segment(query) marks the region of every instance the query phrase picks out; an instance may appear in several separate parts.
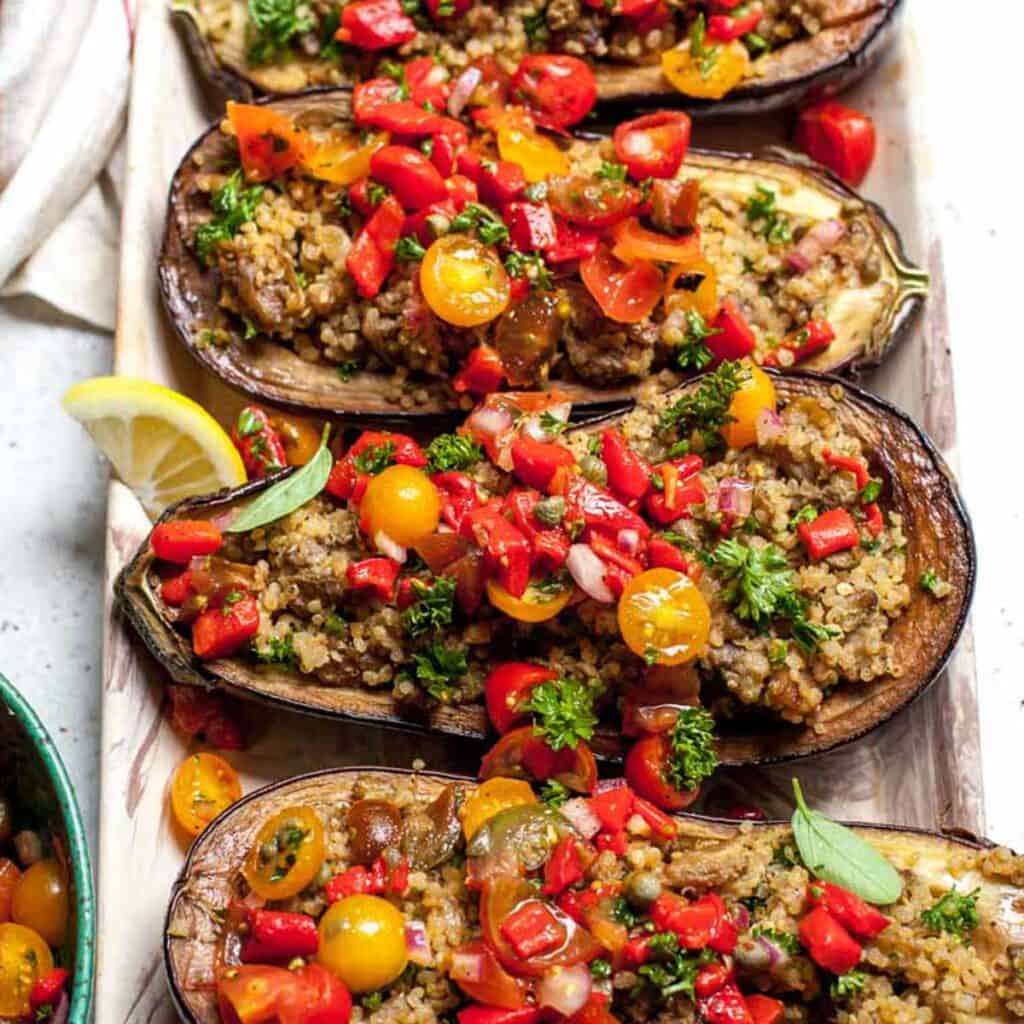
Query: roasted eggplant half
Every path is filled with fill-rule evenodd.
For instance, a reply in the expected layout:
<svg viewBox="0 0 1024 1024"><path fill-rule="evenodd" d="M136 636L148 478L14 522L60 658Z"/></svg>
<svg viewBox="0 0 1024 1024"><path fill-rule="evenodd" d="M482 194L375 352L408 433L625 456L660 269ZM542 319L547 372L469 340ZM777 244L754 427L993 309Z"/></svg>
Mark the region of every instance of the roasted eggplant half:
<svg viewBox="0 0 1024 1024"><path fill-rule="evenodd" d="M662 55L676 46L689 53L695 8L686 4L653 36L637 29L637 20L610 15L596 4L574 4L567 9L527 3L472 3L457 23L424 28L398 51L403 58L439 54L454 80L471 64L463 44L498 30L506 33L493 51L506 74L512 73L527 49L528 33L544 33L537 48L583 56L593 69L598 102L675 103L694 113L745 114L784 108L847 88L864 76L881 55L895 28L900 0L813 0L809 3L761 4L762 18L750 20L750 8L740 14L751 25L744 41L725 45L718 74L672 82L663 70ZM236 99L292 94L311 88L351 85L376 73L381 54L331 43L341 4L328 0L314 3L304 32L299 18L294 19L283 45L267 46L246 0L174 0L172 10L203 73L223 92ZM723 48L723 41L710 38L706 49Z"/></svg>
<svg viewBox="0 0 1024 1024"><path fill-rule="evenodd" d="M420 1019L472 1020L505 1011L465 1007L489 1000L528 1009L543 1001L551 1019L599 1019L603 1022L665 1020L828 1021L939 1020L956 1024L1020 1020L1024 1010L1023 860L1006 849L931 832L873 825L831 826L888 882L882 891L853 881L838 885L827 862L807 868L792 826L778 822L746 823L687 815L658 819L658 832L629 806L635 799L627 786L555 809L515 785L489 791L460 776L352 768L315 772L257 790L223 813L195 842L172 893L164 936L165 965L174 1003L187 1024L227 1024L217 1007L238 1009L249 983L276 999L318 983L325 1006L348 988L370 1024L403 1015L414 1005ZM273 884L266 880L284 854L274 844L297 833L297 864ZM626 814L625 843L617 852L602 842L613 813ZM535 938L544 923L564 941L556 955ZM358 923L369 937L361 948L343 934ZM261 935L285 939L274 962ZM291 874L313 879L293 898ZM305 956L286 970L288 953Z"/></svg>
<svg viewBox="0 0 1024 1024"><path fill-rule="evenodd" d="M969 523L947 465L912 421L881 398L834 379L806 373L770 374L745 364L727 363L691 383L639 403L631 411L565 430L569 407L551 399L491 397L469 416L462 435L442 435L423 448L407 435L366 431L338 458L324 491L267 528L230 533L239 510L281 483L279 478L184 502L169 510L117 580L118 602L147 646L177 682L218 687L304 712L483 737L494 714L488 677L498 665L526 660L551 667L551 676L582 681L602 722L592 740L599 756L622 753L622 733L644 733L660 706L703 704L713 713L723 763L763 763L820 753L862 736L908 705L937 678L960 636L974 587L975 553ZM185 591L170 599L167 582L199 548L167 556L158 533L201 519L227 530L213 559L197 559ZM250 632L228 649L201 645L194 617L208 613L215 628L234 609L204 610L228 591L247 598ZM680 584L679 598L666 604L658 573ZM524 720L512 714L499 731Z"/></svg>
<svg viewBox="0 0 1024 1024"><path fill-rule="evenodd" d="M732 358L747 351L768 365L851 372L876 365L905 330L927 291L927 275L909 264L897 233L881 211L820 170L784 161L718 152L691 152L670 178L649 179L650 213L644 212L642 190L630 184L609 138L558 139L540 134L527 122L474 133L473 147L460 156L459 173L447 178L411 146L380 146L383 136L357 141L348 92L338 90L234 109L231 120L206 132L187 155L173 179L159 274L165 307L180 339L201 364L231 385L263 401L344 416L433 415L471 406L468 396L498 389L558 386L580 408L624 401L653 376L666 388L716 357ZM294 166L273 176L273 163L253 157L245 170L261 175L266 187L242 184L238 151L252 152L272 127L288 136L278 153ZM497 195L523 190L522 174L513 157L524 161L532 200L507 202L499 217ZM466 131L452 119L430 116L440 124L439 154L447 131ZM391 240L385 256L377 245L383 230ZM302 147L305 171L288 147Z"/></svg>

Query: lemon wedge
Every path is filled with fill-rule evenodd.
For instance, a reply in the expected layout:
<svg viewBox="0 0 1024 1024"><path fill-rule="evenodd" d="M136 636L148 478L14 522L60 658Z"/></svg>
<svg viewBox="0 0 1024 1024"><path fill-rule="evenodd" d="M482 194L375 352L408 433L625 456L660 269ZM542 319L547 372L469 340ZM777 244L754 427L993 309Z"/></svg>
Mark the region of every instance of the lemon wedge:
<svg viewBox="0 0 1024 1024"><path fill-rule="evenodd" d="M180 393L144 379L110 376L89 379L72 386L62 398L62 407L86 429L112 465L119 479L131 488L152 518L157 518L167 506L188 497L209 493L247 481L243 463L228 434L200 405Z"/></svg>

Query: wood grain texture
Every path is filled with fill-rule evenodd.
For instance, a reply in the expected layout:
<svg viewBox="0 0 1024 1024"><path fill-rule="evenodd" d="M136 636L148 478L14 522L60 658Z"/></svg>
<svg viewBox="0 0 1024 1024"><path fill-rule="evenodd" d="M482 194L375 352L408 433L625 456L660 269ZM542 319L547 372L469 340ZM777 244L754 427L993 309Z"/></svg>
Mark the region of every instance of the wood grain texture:
<svg viewBox="0 0 1024 1024"><path fill-rule="evenodd" d="M170 828L166 807L167 780L188 749L159 717L161 675L108 606L106 619L102 756L99 952L95 1019L103 1024L168 1024L175 1019L160 964L160 941L167 900L186 853ZM707 797L712 807L757 802L772 816L788 812L791 777L799 775L809 799L836 817L984 832L973 659L969 637L960 646L945 677L923 698L867 740L798 767L723 771ZM165 0L140 0L125 201L116 372L149 377L189 393L224 418L236 412L242 400L203 372L172 338L160 307L155 273L168 185L175 166L194 137L218 112L194 83L192 64L164 12ZM956 467L956 432L946 324L941 295L941 254L928 211L928 157L918 128L916 83L911 49L902 41L876 74L848 99L874 115L882 145L865 193L884 205L902 232L912 257L929 262L938 288L918 327L868 385L898 403L936 439L948 462ZM418 756L434 769L472 770L463 744L434 737L415 739L366 727L338 725L282 712L269 712L259 722L256 743L242 755L228 754L248 789L307 770L360 763L408 767ZM139 506L123 486L112 484L107 547L108 585L150 528ZM696 127L696 142L745 150L784 140L787 124L767 117Z"/></svg>

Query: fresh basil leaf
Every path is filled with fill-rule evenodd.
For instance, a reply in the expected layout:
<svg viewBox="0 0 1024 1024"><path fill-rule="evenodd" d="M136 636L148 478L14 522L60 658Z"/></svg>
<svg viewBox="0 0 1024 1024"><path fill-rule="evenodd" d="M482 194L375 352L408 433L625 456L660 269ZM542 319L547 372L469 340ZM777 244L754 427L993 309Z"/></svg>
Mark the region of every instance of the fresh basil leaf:
<svg viewBox="0 0 1024 1024"><path fill-rule="evenodd" d="M847 827L833 821L820 812L809 809L804 799L798 780L794 779L793 786L797 808L793 813L792 824L795 843L806 868L815 876L851 891L870 903L882 906L897 902L902 894L903 883L899 873L873 846Z"/></svg>
<svg viewBox="0 0 1024 1024"><path fill-rule="evenodd" d="M325 426L319 448L310 461L286 479L272 486L243 508L240 513L226 528L227 532L246 532L276 521L296 510L316 496L323 490L333 466L333 459L327 444L330 426Z"/></svg>

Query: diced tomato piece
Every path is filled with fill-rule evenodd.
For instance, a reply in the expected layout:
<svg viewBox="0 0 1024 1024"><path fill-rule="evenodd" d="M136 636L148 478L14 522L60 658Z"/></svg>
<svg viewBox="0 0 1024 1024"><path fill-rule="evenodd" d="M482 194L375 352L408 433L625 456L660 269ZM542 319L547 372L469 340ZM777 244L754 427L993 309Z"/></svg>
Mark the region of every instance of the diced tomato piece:
<svg viewBox="0 0 1024 1024"><path fill-rule="evenodd" d="M255 598L247 596L232 604L220 608L208 609L200 614L192 626L193 650L198 657L208 660L226 657L235 652L258 633L259 627L259 607Z"/></svg>
<svg viewBox="0 0 1024 1024"><path fill-rule="evenodd" d="M36 981L31 989L29 998L31 1008L34 1012L40 1010L44 1007L55 1007L69 979L70 975L68 969L57 967ZM37 1014L35 1019L42 1020L46 1019Z"/></svg>
<svg viewBox="0 0 1024 1024"><path fill-rule="evenodd" d="M497 390L507 375L499 353L489 345L482 343L471 351L463 366L453 379L452 385L455 391L483 395Z"/></svg>
<svg viewBox="0 0 1024 1024"><path fill-rule="evenodd" d="M242 963L286 963L297 957L310 957L316 955L319 945L319 938L315 919L306 914L300 913L253 909L248 912L248 930L240 952Z"/></svg>
<svg viewBox="0 0 1024 1024"><path fill-rule="evenodd" d="M213 554L221 548L223 541L219 528L208 520L177 520L158 524L154 529L150 537L150 545L156 558L161 560L178 564L187 564L192 558Z"/></svg>
<svg viewBox="0 0 1024 1024"><path fill-rule="evenodd" d="M565 836L553 849L544 868L544 878L543 893L550 896L557 895L583 879L584 875L582 862L576 839L571 836Z"/></svg>
<svg viewBox="0 0 1024 1024"><path fill-rule="evenodd" d="M780 1000L759 994L746 995L747 1008L754 1024L781 1024L784 1019L785 1011L784 1005Z"/></svg>
<svg viewBox="0 0 1024 1024"><path fill-rule="evenodd" d="M509 161L490 159L473 150L466 149L458 154L457 165L459 173L470 179L477 185L482 202L501 208L521 195L526 185L525 173L520 165Z"/></svg>
<svg viewBox="0 0 1024 1024"><path fill-rule="evenodd" d="M535 1007L524 1007L516 1009L503 1009L489 1006L475 1005L470 1005L458 1011L456 1015L459 1024L539 1024L543 1019L543 1011Z"/></svg>
<svg viewBox="0 0 1024 1024"><path fill-rule="evenodd" d="M768 352L763 361L764 366L778 367L783 365L779 353L784 350L792 356L791 360L787 360L786 365L792 365L828 348L835 338L834 330L827 320L820 319L807 321L804 327L784 339L778 347Z"/></svg>
<svg viewBox="0 0 1024 1024"><path fill-rule="evenodd" d="M565 929L545 903L538 900L527 900L512 912L500 925L501 934L510 943L518 957L525 960L548 953L557 948L565 939Z"/></svg>
<svg viewBox="0 0 1024 1024"><path fill-rule="evenodd" d="M821 967L837 975L843 975L856 967L861 957L861 946L824 906L817 906L802 919L799 926L800 941L807 950L812 960Z"/></svg>
<svg viewBox="0 0 1024 1024"><path fill-rule="evenodd" d="M718 332L705 338L705 343L717 361L741 359L753 352L756 346L756 338L736 304L731 299L725 299L721 304L720 310L711 325L712 329Z"/></svg>
<svg viewBox="0 0 1024 1024"><path fill-rule="evenodd" d="M413 39L418 31L412 19L404 13L399 0L351 0L342 7L341 25L334 38L363 50L375 51L400 45Z"/></svg>
<svg viewBox="0 0 1024 1024"><path fill-rule="evenodd" d="M448 69L429 56L411 59L404 66L404 74L411 101L420 106L430 104L435 111L444 110L450 90Z"/></svg>
<svg viewBox="0 0 1024 1024"><path fill-rule="evenodd" d="M708 1024L753 1024L745 999L738 987L730 983L706 998L698 1000L698 1008L700 1019Z"/></svg>
<svg viewBox="0 0 1024 1024"><path fill-rule="evenodd" d="M546 491L560 468L574 466L575 458L572 452L564 446L556 443L539 441L523 435L516 438L511 445L510 451L514 472L525 483L542 491Z"/></svg>
<svg viewBox="0 0 1024 1024"><path fill-rule="evenodd" d="M505 219L509 229L511 245L521 252L532 252L548 249L556 244L557 235L554 217L548 204L514 201L505 208Z"/></svg>
<svg viewBox="0 0 1024 1024"><path fill-rule="evenodd" d="M393 597L395 584L400 568L399 564L392 559L383 557L365 559L351 564L347 568L346 573L347 581L352 588L372 591L381 601L390 601Z"/></svg>
<svg viewBox="0 0 1024 1024"><path fill-rule="evenodd" d="M589 65L581 59L563 54L529 54L522 59L511 81L511 90L514 97L523 102L536 114L538 123L557 128L566 128L579 122L593 109L597 99L596 79Z"/></svg>
<svg viewBox="0 0 1024 1024"><path fill-rule="evenodd" d="M346 258L346 269L355 281L360 295L367 299L374 298L380 291L394 264L394 248L401 235L405 217L402 207L394 197L389 196L379 206L360 231Z"/></svg>
<svg viewBox="0 0 1024 1024"><path fill-rule="evenodd" d="M561 263L585 259L591 256L596 252L600 239L597 233L580 229L562 218L555 217L556 238L553 245L546 248L544 252L545 259L551 263Z"/></svg>
<svg viewBox="0 0 1024 1024"><path fill-rule="evenodd" d="M812 560L818 561L831 555L857 546L860 540L856 524L847 509L837 508L821 513L814 521L800 523L797 529L797 533Z"/></svg>
<svg viewBox="0 0 1024 1024"><path fill-rule="evenodd" d="M477 186L473 181L461 174L452 174L446 180L446 188L455 206L460 213L467 203L476 202L479 197Z"/></svg>
<svg viewBox="0 0 1024 1024"><path fill-rule="evenodd" d="M873 163L876 147L876 131L871 117L832 99L805 108L799 115L795 136L796 144L813 159L827 167L847 183L855 187L863 181Z"/></svg>
<svg viewBox="0 0 1024 1024"><path fill-rule="evenodd" d="M227 114L237 140L239 155L247 179L251 181L270 181L280 176L312 154L316 144L307 133L295 129L290 118L268 106L227 102Z"/></svg>
<svg viewBox="0 0 1024 1024"><path fill-rule="evenodd" d="M763 7L761 3L754 2L743 12L730 15L712 14L707 21L707 38L722 42L729 42L739 39L748 34L755 31L763 16Z"/></svg>
<svg viewBox="0 0 1024 1024"><path fill-rule="evenodd" d="M651 488L651 468L648 462L632 449L622 434L616 429L606 429L601 436L601 445L602 459L607 469L608 485L613 492L627 501L637 500L643 497Z"/></svg>
<svg viewBox="0 0 1024 1024"><path fill-rule="evenodd" d="M588 805L601 822L603 828L615 832L623 830L633 811L634 795L629 786L625 785L609 786L589 799Z"/></svg>

